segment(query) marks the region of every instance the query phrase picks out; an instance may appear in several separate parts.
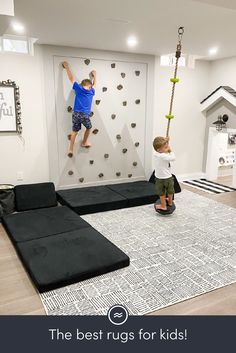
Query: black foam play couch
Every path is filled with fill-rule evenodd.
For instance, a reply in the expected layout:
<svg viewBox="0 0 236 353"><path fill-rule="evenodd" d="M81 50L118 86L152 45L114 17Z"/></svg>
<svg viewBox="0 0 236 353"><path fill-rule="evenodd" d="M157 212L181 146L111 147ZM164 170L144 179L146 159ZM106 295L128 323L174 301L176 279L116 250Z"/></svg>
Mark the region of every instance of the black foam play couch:
<svg viewBox="0 0 236 353"><path fill-rule="evenodd" d="M57 206L57 200L54 185L53 183L40 183L42 184L21 185L15 187L16 208L17 212L3 217L2 222L18 253L25 267L38 290L42 292L87 279L99 275L122 268L129 265L129 257L101 234L92 227L78 215L66 206Z"/></svg>
<svg viewBox="0 0 236 353"><path fill-rule="evenodd" d="M146 181L136 181L138 182L133 182L100 186L87 187L64 190L57 191L57 198L60 204L68 206L78 214L80 215L118 209L123 208L143 205L153 203L158 199L155 191L155 187L153 184Z"/></svg>

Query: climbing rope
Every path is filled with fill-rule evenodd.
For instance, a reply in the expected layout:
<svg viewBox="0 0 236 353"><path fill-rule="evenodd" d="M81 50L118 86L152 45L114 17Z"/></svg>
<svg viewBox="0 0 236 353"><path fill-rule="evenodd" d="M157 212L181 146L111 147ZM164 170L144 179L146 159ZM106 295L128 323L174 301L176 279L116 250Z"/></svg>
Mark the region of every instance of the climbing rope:
<svg viewBox="0 0 236 353"><path fill-rule="evenodd" d="M175 91L175 87L179 80L177 77L178 68L179 60L181 56L182 42L182 37L184 33L184 27L179 27L178 32L178 42L176 50L175 58L176 58L174 74L173 78L170 79L170 82L172 82L172 90L170 102L169 114L165 116L168 120L166 135L166 137L169 137L170 123L172 118L173 120L174 116L175 115L172 115L173 106Z"/></svg>

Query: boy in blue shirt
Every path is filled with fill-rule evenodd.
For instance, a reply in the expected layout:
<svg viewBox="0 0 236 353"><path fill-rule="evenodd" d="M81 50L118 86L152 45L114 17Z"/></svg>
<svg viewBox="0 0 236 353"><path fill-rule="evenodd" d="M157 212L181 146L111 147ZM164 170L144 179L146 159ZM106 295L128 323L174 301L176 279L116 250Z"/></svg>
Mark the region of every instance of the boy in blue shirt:
<svg viewBox="0 0 236 353"><path fill-rule="evenodd" d="M88 141L89 135L90 135L92 126L90 118L91 113L91 109L93 98L95 94L94 86L96 85L96 71L94 70L92 71L93 81L89 79L85 79L79 84L75 81L72 73L67 62L63 62L63 67L66 71L69 79L73 85L73 88L75 92L75 97L73 113L72 118L72 130L69 147L68 153L68 157L71 158L73 157L73 150L76 137L78 133L81 129L81 125L84 125L86 129L81 145L81 146L87 148L92 146Z"/></svg>

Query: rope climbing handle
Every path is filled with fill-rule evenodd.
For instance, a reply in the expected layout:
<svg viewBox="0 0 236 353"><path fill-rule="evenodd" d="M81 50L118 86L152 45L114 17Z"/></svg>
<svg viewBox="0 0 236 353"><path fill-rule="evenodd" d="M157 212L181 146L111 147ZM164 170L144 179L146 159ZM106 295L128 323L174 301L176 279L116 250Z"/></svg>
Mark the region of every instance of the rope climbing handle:
<svg viewBox="0 0 236 353"><path fill-rule="evenodd" d="M176 59L174 72L174 76L170 80L172 83L172 90L171 94L169 112L167 116L166 114L166 118L168 119L166 134L166 137L169 137L170 125L171 120L175 117L174 116L172 113L173 109L174 97L175 93L175 89L176 83L177 83L179 82L179 78L177 78L178 67L180 56L181 58L182 42L182 37L184 33L184 27L179 27L178 32L178 42L175 55Z"/></svg>

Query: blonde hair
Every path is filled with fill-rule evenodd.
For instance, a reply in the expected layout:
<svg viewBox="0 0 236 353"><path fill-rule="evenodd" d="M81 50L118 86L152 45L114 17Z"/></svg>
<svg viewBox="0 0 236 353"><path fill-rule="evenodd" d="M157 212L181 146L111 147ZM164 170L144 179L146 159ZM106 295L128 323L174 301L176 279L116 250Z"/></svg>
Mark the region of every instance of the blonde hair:
<svg viewBox="0 0 236 353"><path fill-rule="evenodd" d="M168 138L159 136L158 136L154 139L153 143L153 147L155 150L156 151L160 150L163 147L168 143Z"/></svg>

